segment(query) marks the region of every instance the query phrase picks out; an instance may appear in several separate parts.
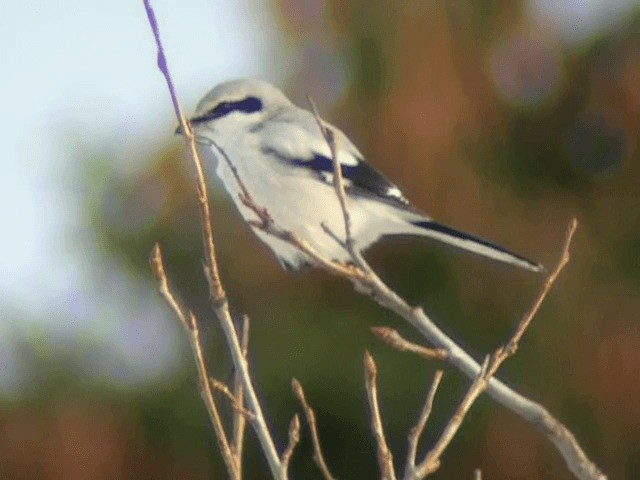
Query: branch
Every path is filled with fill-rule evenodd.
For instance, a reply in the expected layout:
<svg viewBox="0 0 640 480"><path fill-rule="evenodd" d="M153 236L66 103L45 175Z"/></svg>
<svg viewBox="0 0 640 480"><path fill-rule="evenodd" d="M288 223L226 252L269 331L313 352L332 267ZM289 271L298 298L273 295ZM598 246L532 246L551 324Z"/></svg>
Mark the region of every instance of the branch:
<svg viewBox="0 0 640 480"><path fill-rule="evenodd" d="M563 245L560 258L556 267L546 279L539 293L528 312L522 317L511 338L504 349L507 356L514 355L518 348L519 343L534 317L540 308L544 300L561 272L568 263L570 259L570 255L569 250L578 224L577 219L573 218L568 226Z"/></svg>
<svg viewBox="0 0 640 480"><path fill-rule="evenodd" d="M569 224L560 259L556 267L544 283L539 295L535 299L532 307L521 319L506 347L499 347L492 356L486 358L478 375L474 381L438 440L419 465L415 467L415 457L417 438L409 435L409 453L405 473L404 480L420 480L439 468L441 456L454 437L474 402L487 388L492 378L505 360L514 354L517 350L518 343L524 335L532 320L559 274L569 260L569 247L578 222L574 220ZM424 428L420 419L418 426Z"/></svg>
<svg viewBox="0 0 640 480"><path fill-rule="evenodd" d="M379 338L397 350L405 352L411 352L430 360L447 360L448 356L448 352L446 350L437 348L436 349L424 347L424 346L413 343L405 339L394 329L387 327L370 327L370 330Z"/></svg>
<svg viewBox="0 0 640 480"><path fill-rule="evenodd" d="M239 463L232 453L212 391L212 387L203 354L199 333L198 323L192 312L187 316L175 298L169 286L160 246L156 244L151 252L150 263L158 283L160 293L179 319L187 333L198 371L200 386L200 392L212 422L220 450L230 478L240 480L241 478L239 467Z"/></svg>
<svg viewBox="0 0 640 480"><path fill-rule="evenodd" d="M290 423L288 437L289 437L287 446L281 457L281 462L283 470L286 473L288 469L292 455L296 446L299 442L300 438L300 422L297 413L292 419Z"/></svg>
<svg viewBox="0 0 640 480"><path fill-rule="evenodd" d="M367 294L382 306L394 312L405 319L436 347L447 352L449 362L470 378L475 379L482 373L481 367L472 357L436 326L421 308L411 306L387 286L370 267L359 252L354 248L352 240L347 238L346 244L350 247L351 258L357 266L359 275L345 275L329 269L332 273L336 273L352 281L359 292ZM603 480L607 478L586 455L571 432L541 405L517 393L493 377L487 387L489 395L497 401L537 427L551 440L564 458L569 470L581 480ZM511 341L507 346L506 357L492 364L493 372L516 349L520 339L558 275L569 259L568 251L573 234L577 226L577 219L572 219L567 234L560 263L551 275L547 278L533 307L520 323ZM340 168L336 155L334 135L331 130L320 118L312 104L315 116L321 131L333 155L334 169L334 186L341 205L345 205L342 176L337 172ZM343 207L345 230L349 234L348 224L350 220L346 207Z"/></svg>
<svg viewBox="0 0 640 480"><path fill-rule="evenodd" d="M259 216L267 214L265 220L255 226L289 243L311 257L319 267L333 274L351 281L358 292L368 295L380 305L392 311L407 321L438 349L447 352L448 362L471 379L475 380L481 372L481 367L476 360L444 333L420 307L412 307L381 280L357 251L352 252L352 257L355 267L350 267L322 258L303 240L298 238L294 233L282 229L275 224L266 211L253 200L237 173L233 171L243 193L243 202ZM540 429L555 446L563 457L570 471L581 480L606 480L606 476L599 469L586 455L571 432L541 405L514 391L496 378L491 378L486 391L493 399ZM548 278L541 291L546 295L550 287ZM569 231L573 234L577 220L571 222ZM559 272L550 275L552 285ZM336 189L336 195L341 196L340 189ZM328 127L324 125L322 129L323 134ZM329 138L329 147L334 149ZM220 151L230 164L225 153ZM567 247L572 236L568 236ZM334 157L334 168L337 163ZM563 267L566 262L561 262Z"/></svg>
<svg viewBox="0 0 640 480"><path fill-rule="evenodd" d="M347 208L347 200L342 173L342 169L337 156L336 136L334 130L322 120L312 99L308 96L308 100L312 108L312 111L321 132L330 150L334 167L333 182L334 189L339 202L343 217L345 233L345 240L343 245L351 256L354 263L360 270L369 275L374 273L366 261L357 247L352 235L352 229L351 218ZM336 239L336 236L329 231L327 227L323 225L324 229L332 238Z"/></svg>
<svg viewBox="0 0 640 480"><path fill-rule="evenodd" d="M244 438L246 426L246 417L239 412L234 412L233 421L233 440L231 445L237 461L239 471L242 476L242 461ZM234 377L234 396L240 407L244 408L244 389L241 376L238 370L235 370ZM247 358L249 337L250 322L248 316L244 315L243 319L241 345L245 362Z"/></svg>
<svg viewBox="0 0 640 480"><path fill-rule="evenodd" d="M293 378L292 381L292 389L302 406L310 429L314 454L313 458L320 470L325 480L335 480L326 463L321 449L319 437L317 430L317 426L314 412L306 400L304 391L297 379Z"/></svg>
<svg viewBox="0 0 640 480"><path fill-rule="evenodd" d="M242 380L248 405L255 416L255 420L252 425L257 435L271 471L274 478L282 479L286 478L286 473L283 469L271 435L266 424L260 403L254 390L248 369L247 363L230 314L225 292L221 283L217 264L207 189L202 163L197 152L194 136L189 124L185 119L181 109L169 71L161 40L157 21L149 0L143 0L151 28L153 32L158 50L158 66L165 78L169 90L176 115L180 123L189 151L191 159L196 171L196 182L202 226L203 240L205 251L205 273L208 281L213 308L220 322L228 344L236 371Z"/></svg>
<svg viewBox="0 0 640 480"><path fill-rule="evenodd" d="M212 270L207 279L216 283L210 283L211 298L216 302L224 300L224 291L221 284L216 259L215 246L213 240L213 232L210 217L210 212L204 173L201 161L199 160L192 129L183 114L169 70L160 35L159 29L153 8L150 4L150 0L143 0L144 5L157 46L157 64L166 81L176 116L178 120L186 142L191 158L196 169L197 190L202 223L203 237L207 267Z"/></svg>
<svg viewBox="0 0 640 480"><path fill-rule="evenodd" d="M252 422L255 421L255 416L252 412L245 409L230 390L226 384L211 377L210 381L213 388L225 396L229 401L234 411L234 416L236 414Z"/></svg>
<svg viewBox="0 0 640 480"><path fill-rule="evenodd" d="M431 413L435 395L441 381L443 374L442 370L438 370L435 375L428 393L422 410L417 423L410 431L408 437L408 447L407 458L405 467L405 471L415 470L418 443L426 426L429 417Z"/></svg>
<svg viewBox="0 0 640 480"><path fill-rule="evenodd" d="M386 440L383 427L378 403L377 392L377 368L374 360L368 351L365 351L364 359L365 377L365 386L366 390L371 412L371 428L376 440L377 448L377 457L381 475L381 480L396 480L393 462L393 457Z"/></svg>
<svg viewBox="0 0 640 480"><path fill-rule="evenodd" d="M486 389L490 376L488 377L489 357L487 356L479 374L472 384L439 438L433 448L428 452L423 460L412 470L408 464L405 473L404 480L419 480L436 471L440 465L440 458L455 436L471 407L480 394Z"/></svg>

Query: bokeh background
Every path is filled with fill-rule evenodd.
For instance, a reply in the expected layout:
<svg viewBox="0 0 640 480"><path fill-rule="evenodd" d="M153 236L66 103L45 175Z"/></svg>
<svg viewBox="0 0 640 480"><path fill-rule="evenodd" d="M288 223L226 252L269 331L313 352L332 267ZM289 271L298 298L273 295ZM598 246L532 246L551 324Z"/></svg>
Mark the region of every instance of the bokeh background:
<svg viewBox="0 0 640 480"><path fill-rule="evenodd" d="M570 262L526 337L519 354L505 365L500 377L544 405L569 426L593 460L615 479L640 478L640 8L635 0L461 0L457 1L277 0L268 2L191 0L179 2L154 1L175 83L188 111L211 86L226 79L247 76L265 78L280 86L301 106L310 93L325 116L347 132L372 163L400 185L411 200L439 220L498 241L549 266L555 263L570 216L581 221ZM163 244L171 277L183 300L200 314L213 375L228 380L231 370L219 329L208 307L194 188L164 82L155 65L155 47L141 2L68 0L64 2L3 2L0 6L0 75L2 167L0 177L0 416L0 477L8 479L185 479L226 478L195 379L195 370L184 333L157 295L147 260L154 241ZM392 450L401 465L406 450L405 435L418 414L436 364L390 350L370 334L370 325L389 325L418 340L402 321L351 290L349 285L320 272L286 273L242 223L217 182L212 179L215 231L223 277L235 311L252 317L250 364L275 437L282 447L289 419L299 408L289 390L292 375L301 380L316 411L328 461L338 478L375 478L377 473L363 387L362 354L368 348L378 360L381 403ZM479 357L505 339L539 287L540 277L420 241L395 239L374 248L368 256L386 281L409 301L423 306L450 334ZM479 400L434 478L470 478L475 467L489 479L571 478L557 452L529 425L486 398ZM424 446L433 441L469 383L447 368ZM306 429L292 463L294 478L319 478L313 463ZM248 437L245 478L266 478L266 465L252 435Z"/></svg>

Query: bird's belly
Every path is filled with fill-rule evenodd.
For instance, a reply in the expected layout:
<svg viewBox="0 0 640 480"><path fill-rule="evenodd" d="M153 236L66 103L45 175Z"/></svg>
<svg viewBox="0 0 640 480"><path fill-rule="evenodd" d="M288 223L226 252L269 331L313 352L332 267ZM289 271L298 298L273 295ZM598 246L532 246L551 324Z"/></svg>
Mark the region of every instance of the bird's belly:
<svg viewBox="0 0 640 480"><path fill-rule="evenodd" d="M252 168L252 172L238 172L244 184L255 202L266 209L277 226L293 233L310 244L317 252L326 258L343 261L349 260L349 256L342 246L323 229L322 224L343 241L345 236L344 220L338 199L332 186L310 177L292 174L274 174L273 170ZM256 214L240 201L240 189L234 175L226 165L220 164L217 172L223 181L237 207L245 220L257 220ZM259 237L272 248L278 256L296 267L301 261L300 254L294 247L285 248L284 242L260 232ZM350 205L349 210L351 215L353 235L356 239L364 224L364 215Z"/></svg>

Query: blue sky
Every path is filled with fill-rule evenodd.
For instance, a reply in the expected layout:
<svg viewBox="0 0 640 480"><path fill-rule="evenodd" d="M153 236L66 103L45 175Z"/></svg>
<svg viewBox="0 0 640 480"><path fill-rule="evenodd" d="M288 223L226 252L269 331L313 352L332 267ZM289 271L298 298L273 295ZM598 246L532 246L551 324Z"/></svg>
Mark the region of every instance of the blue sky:
<svg viewBox="0 0 640 480"><path fill-rule="evenodd" d="M60 2L2 2L0 9L0 63L5 73L0 77L3 112L0 123L5 155L0 178L0 201L2 205L2 224L12 226L0 239L0 306L16 304L35 306L62 282L72 280L65 262L64 239L59 237L61 223L73 221L75 208L66 201L71 196L57 189L60 175L70 171L65 164L70 158L69 132L81 137L85 147L114 143L114 149L125 152L129 149L138 150L148 142L159 141L163 131L175 123L164 83L155 66L155 47L141 2L119 0L108 2L74 0L64 2L66 8L60 9ZM217 2L197 0L188 2L158 2L155 6L175 80L187 109L193 105L202 92L222 79L246 75L264 75L268 50L274 47L267 25L259 25L259 18L267 19L267 13L248 15L248 2ZM46 264L47 274L40 270Z"/></svg>
<svg viewBox="0 0 640 480"><path fill-rule="evenodd" d="M136 335L142 342L145 330L154 327L142 321L131 330L131 314L146 320L150 312L135 312L136 300L129 305L121 300L130 286L124 272L104 271L79 218L78 200L92 192L80 192L71 181L82 153L108 147L122 162L119 168L132 170L156 142L167 142L175 123L164 80L155 66L156 50L142 3L129 0L100 1L70 0L63 2L1 2L0 7L0 98L1 102L0 131L3 146L2 171L0 178L0 219L6 230L0 237L0 387L10 385L21 368L12 354L15 339L32 335L33 328L43 329L45 338L59 342L85 336L96 337L121 349L124 356L135 354ZM225 1L191 0L187 2L153 1L173 75L186 110L192 109L198 97L221 80L241 76L270 77L280 44L268 4L246 0ZM115 308L127 313L127 323L113 322ZM123 328L134 332L126 338L119 333ZM152 299L149 308L156 308L158 302ZM161 309L155 314L164 317Z"/></svg>

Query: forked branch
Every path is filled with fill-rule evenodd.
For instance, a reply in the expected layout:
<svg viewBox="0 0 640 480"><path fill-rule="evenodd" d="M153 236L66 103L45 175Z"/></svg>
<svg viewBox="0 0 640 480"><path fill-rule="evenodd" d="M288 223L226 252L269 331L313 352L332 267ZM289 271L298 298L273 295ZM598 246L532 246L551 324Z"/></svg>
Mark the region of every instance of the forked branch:
<svg viewBox="0 0 640 480"><path fill-rule="evenodd" d="M230 478L236 480L241 480L239 462L232 452L213 393L213 389L208 372L200 339L198 321L192 312L186 313L179 304L169 286L160 245L156 244L153 249L150 259L150 263L159 287L160 293L179 319L187 334L198 371L200 386L200 392L212 422L218 443L219 449L222 455Z"/></svg>
<svg viewBox="0 0 640 480"><path fill-rule="evenodd" d="M292 389L302 406L310 430L314 454L313 457L325 480L335 480L335 478L328 467L321 448L320 441L317 429L317 425L314 411L313 410L307 401L302 386L297 379L293 378L292 381Z"/></svg>

